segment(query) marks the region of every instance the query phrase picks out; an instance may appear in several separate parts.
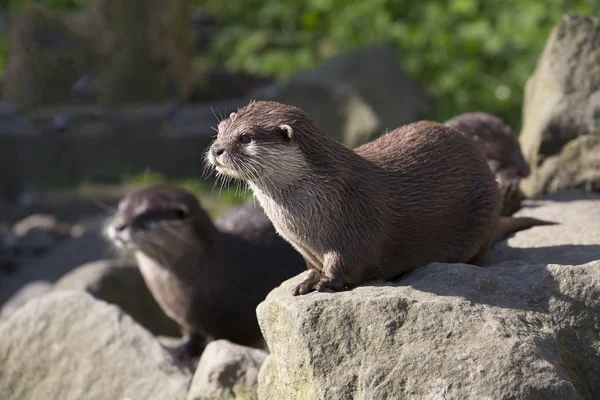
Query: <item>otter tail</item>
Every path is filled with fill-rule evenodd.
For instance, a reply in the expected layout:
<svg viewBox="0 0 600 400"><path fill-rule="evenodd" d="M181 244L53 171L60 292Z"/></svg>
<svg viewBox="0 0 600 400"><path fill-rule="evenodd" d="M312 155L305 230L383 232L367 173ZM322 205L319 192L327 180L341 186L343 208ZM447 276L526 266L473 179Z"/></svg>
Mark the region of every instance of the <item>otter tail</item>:
<svg viewBox="0 0 600 400"><path fill-rule="evenodd" d="M533 226L552 225L557 225L558 223L547 221L537 219L528 217L500 217L499 224L494 236L493 243L503 240L507 236L512 233L533 227Z"/></svg>

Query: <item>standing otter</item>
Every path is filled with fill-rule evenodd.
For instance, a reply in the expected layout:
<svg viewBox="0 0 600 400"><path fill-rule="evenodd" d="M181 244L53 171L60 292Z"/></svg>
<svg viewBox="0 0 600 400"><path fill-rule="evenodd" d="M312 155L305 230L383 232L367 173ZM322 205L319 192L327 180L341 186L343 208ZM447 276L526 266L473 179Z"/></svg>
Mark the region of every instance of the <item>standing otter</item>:
<svg viewBox="0 0 600 400"><path fill-rule="evenodd" d="M443 124L455 129L474 140L480 150L486 158L491 169L495 174L500 187L503 204L501 215L506 216L511 215L519 209L524 196L519 189L520 180L530 175L531 170L521 151L520 145L512 129L501 119L493 115L482 112L470 112L457 115Z"/></svg>
<svg viewBox="0 0 600 400"><path fill-rule="evenodd" d="M294 294L304 294L313 290L322 291L340 290L376 278L389 279L432 262L463 262L479 264L485 259L489 248L495 239L511 232L544 222L528 219L500 219L500 200L498 186L484 157L473 142L455 130L438 123L422 121L399 128L371 142L352 150L331 139L299 108L274 102L251 102L219 124L217 138L208 151L207 158L218 172L247 182L279 233L302 254L310 271L305 280L295 288Z"/></svg>
<svg viewBox="0 0 600 400"><path fill-rule="evenodd" d="M213 223L198 201L191 193L172 186L156 185L134 190L120 201L117 212L106 229L106 234L116 246L133 252L147 286L165 313L180 325L184 334L183 344L176 351L183 359L199 354L202 336L207 340L224 339L243 345L251 345L261 340L262 336L256 318L255 307L265 298L269 291L287 279L306 269L302 257L276 233L271 223L260 207L251 202L227 212Z"/></svg>

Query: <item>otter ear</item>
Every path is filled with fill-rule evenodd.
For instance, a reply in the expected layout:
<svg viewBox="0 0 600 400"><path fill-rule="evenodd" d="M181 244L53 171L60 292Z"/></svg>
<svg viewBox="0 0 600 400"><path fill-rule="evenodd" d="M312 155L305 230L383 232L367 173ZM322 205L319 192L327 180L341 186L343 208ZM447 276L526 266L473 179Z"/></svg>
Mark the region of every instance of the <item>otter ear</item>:
<svg viewBox="0 0 600 400"><path fill-rule="evenodd" d="M285 134L288 139L292 139L293 135L293 131L292 127L286 124L281 124L283 125L279 125L279 129Z"/></svg>
<svg viewBox="0 0 600 400"><path fill-rule="evenodd" d="M237 118L237 113L233 112L229 115L229 117L230 119L235 120L236 116Z"/></svg>

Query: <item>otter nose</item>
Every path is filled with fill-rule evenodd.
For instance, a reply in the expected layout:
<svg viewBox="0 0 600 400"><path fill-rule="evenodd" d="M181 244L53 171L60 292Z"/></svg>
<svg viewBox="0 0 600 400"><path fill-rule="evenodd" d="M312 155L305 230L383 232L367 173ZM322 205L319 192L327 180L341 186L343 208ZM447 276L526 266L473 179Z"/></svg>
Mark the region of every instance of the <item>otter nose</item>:
<svg viewBox="0 0 600 400"><path fill-rule="evenodd" d="M117 223L113 226L116 232L121 232L125 229L127 225L126 224L121 222L122 223Z"/></svg>
<svg viewBox="0 0 600 400"><path fill-rule="evenodd" d="M222 147L216 144L214 144L211 149L211 151L214 157L217 157L221 155L225 152L225 149Z"/></svg>

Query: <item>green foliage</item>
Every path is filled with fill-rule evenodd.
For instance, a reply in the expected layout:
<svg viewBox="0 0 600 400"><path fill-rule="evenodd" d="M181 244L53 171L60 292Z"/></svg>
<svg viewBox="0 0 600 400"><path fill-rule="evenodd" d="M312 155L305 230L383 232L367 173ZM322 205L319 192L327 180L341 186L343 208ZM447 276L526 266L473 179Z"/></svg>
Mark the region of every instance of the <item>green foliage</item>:
<svg viewBox="0 0 600 400"><path fill-rule="evenodd" d="M551 29L566 12L576 12L588 15L599 15L600 3L596 0L535 0L531 1L509 0L504 1L478 0L423 0L416 2L408 0L286 0L184 0L205 7L218 14L225 25L217 37L211 57L213 62L224 63L231 68L276 77L287 77L301 70L312 67L336 54L374 42L391 44L397 51L400 61L414 79L427 89L438 103L432 119L444 120L458 113L473 110L492 112L506 119L518 130L520 123L523 87L535 64ZM11 16L27 5L36 2L51 9L78 9L86 0L0 0L0 9L9 6ZM5 44L0 37L0 74L5 56Z"/></svg>
<svg viewBox="0 0 600 400"><path fill-rule="evenodd" d="M405 0L240 0L225 2L218 0L209 0L201 2L222 16L226 27L218 38L213 54L216 59L235 69L279 77L285 77L312 66L338 53L374 42L387 43L397 49L400 60L411 76L428 90L438 102L433 119L444 120L460 112L479 110L491 112L503 117L518 129L520 122L523 89L552 28L566 12L574 12L595 16L600 10L600 2L593 0L498 1L470 0L424 0L417 2Z"/></svg>

